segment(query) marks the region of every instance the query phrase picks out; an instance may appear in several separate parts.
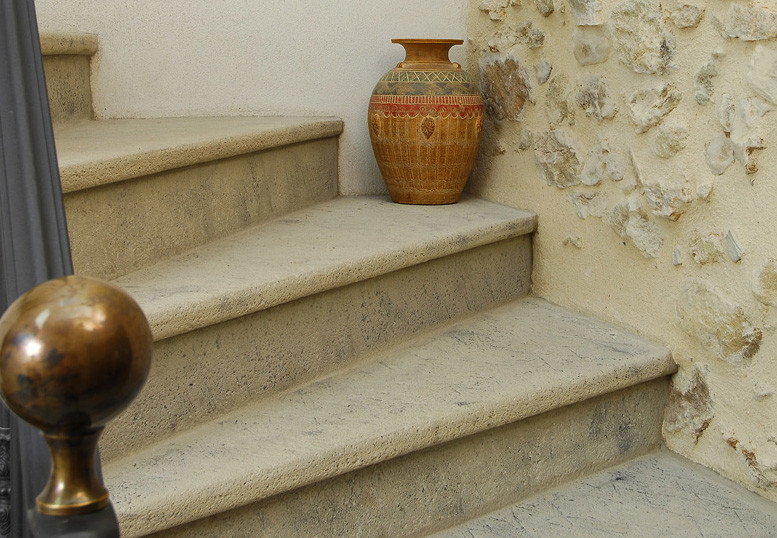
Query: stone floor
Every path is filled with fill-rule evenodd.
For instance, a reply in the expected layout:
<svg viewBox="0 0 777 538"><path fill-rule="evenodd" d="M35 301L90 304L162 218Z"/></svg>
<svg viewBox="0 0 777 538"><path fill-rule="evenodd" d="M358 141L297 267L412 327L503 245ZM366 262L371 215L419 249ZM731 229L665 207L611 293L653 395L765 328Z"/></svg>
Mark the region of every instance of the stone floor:
<svg viewBox="0 0 777 538"><path fill-rule="evenodd" d="M585 477L532 497L516 505L507 507L438 534L435 536L476 538L517 536L526 537L596 537L600 536L659 537L770 537L777 536L777 505L706 469L665 450L661 450L599 473Z"/></svg>

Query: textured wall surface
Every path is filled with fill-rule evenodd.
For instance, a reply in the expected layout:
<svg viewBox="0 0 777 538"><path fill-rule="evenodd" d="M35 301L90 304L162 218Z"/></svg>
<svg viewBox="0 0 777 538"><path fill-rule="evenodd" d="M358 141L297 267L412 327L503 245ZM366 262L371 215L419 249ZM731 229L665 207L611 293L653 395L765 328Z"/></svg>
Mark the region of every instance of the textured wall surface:
<svg viewBox="0 0 777 538"><path fill-rule="evenodd" d="M341 190L345 193L379 193L385 190L372 154L366 123L366 113L371 90L381 75L405 57L401 46L389 43L392 37L433 37L464 38L467 0L397 0L390 2L366 2L355 0L326 0L317 2L236 0L214 2L205 0L127 1L107 2L100 0L36 0L39 24L42 31L75 31L99 34L99 50L93 62L93 92L97 117L162 117L192 115L331 115L343 118L347 126L340 143ZM465 55L463 46L451 54L460 63Z"/></svg>
<svg viewBox="0 0 777 538"><path fill-rule="evenodd" d="M469 189L488 198L536 211L540 215L534 274L534 292L553 301L620 324L670 346L679 365L663 428L669 447L732 478L773 500L777 498L777 218L777 6L772 0L737 0L471 0L468 26L470 71L480 76L489 116L484 144Z"/></svg>

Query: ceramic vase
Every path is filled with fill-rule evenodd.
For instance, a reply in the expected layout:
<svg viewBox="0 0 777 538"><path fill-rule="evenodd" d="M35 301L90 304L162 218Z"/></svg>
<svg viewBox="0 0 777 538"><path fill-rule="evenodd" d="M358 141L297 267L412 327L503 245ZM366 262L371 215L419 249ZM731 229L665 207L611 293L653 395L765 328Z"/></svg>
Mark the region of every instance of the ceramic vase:
<svg viewBox="0 0 777 538"><path fill-rule="evenodd" d="M450 48L464 41L451 39L393 39L405 48L406 58L382 77L375 87L370 100L368 113L369 129L374 153L391 198L396 202L410 204L447 204L457 202L471 172L480 142L483 125L484 105L477 85L459 64L451 62L448 57Z"/></svg>

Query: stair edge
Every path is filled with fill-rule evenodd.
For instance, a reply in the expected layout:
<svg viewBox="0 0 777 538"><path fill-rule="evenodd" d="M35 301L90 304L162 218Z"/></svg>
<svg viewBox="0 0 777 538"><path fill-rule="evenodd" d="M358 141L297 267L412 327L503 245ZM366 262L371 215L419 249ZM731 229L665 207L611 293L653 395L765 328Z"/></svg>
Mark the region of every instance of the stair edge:
<svg viewBox="0 0 777 538"><path fill-rule="evenodd" d="M677 368L668 349L636 337L632 337L650 347L627 363L610 366L590 377L570 377L565 384L540 390L532 389L519 395L492 401L478 408L462 410L456 416L448 415L422 427L410 424L389 433L384 432L335 449L317 454L316 458L294 460L273 468L263 476L256 471L229 478L222 475L220 484L201 484L185 492L162 495L167 506L154 517L154 509L163 499L147 498L122 517L122 529L131 536L158 531L229 510L288 491L414 452L585 401L598 396L648 382L674 373ZM109 466L114 469L121 465L132 466L131 456L125 461L117 460ZM207 510L192 515L190 506L208 506ZM519 301L550 304L538 298L526 298ZM240 490L251 489L252 495L242 496ZM182 434L186 436L197 436L195 430ZM215 423L227 419L223 417L211 422Z"/></svg>
<svg viewBox="0 0 777 538"><path fill-rule="evenodd" d="M138 300L146 313L156 341L176 336L227 321L331 289L348 285L484 245L533 233L537 227L537 215L528 211L510 208L514 213L512 218L503 218L498 222L454 237L446 236L431 241L419 242L410 246L394 247L383 252L355 259L347 258L335 264L270 282L263 281L194 302L185 300L179 303L158 308ZM113 280L114 284L125 289L132 295L135 289L126 285L131 274ZM342 197L334 200L353 199L377 199L373 196ZM272 220L284 220L295 214L292 213ZM264 222L247 230L268 226ZM150 271L154 266L143 269ZM317 204L321 206L331 201Z"/></svg>
<svg viewBox="0 0 777 538"><path fill-rule="evenodd" d="M274 129L228 137L218 137L206 142L185 143L179 146L146 151L82 163L60 165L60 172L63 194L69 193L146 176L165 171L204 163L304 142L339 136L343 130L343 121L333 117L318 117L297 125L278 127ZM82 126L104 122L138 122L144 120L117 120L84 120L75 125ZM149 121L179 120L182 118L145 118ZM61 131L55 130L55 140L59 132L66 133L66 129L72 125L62 126Z"/></svg>
<svg viewBox="0 0 777 538"><path fill-rule="evenodd" d="M40 34L40 40L41 52L43 56L62 55L80 55L93 56L98 50L98 38L97 34L85 33L61 32L44 32Z"/></svg>

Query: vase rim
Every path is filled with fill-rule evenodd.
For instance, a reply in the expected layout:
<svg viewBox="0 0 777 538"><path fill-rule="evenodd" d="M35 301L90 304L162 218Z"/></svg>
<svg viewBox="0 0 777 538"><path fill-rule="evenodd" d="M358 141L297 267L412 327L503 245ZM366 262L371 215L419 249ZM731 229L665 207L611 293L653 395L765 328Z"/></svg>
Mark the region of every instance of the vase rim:
<svg viewBox="0 0 777 538"><path fill-rule="evenodd" d="M460 39L440 39L418 38L397 38L390 41L393 43L417 43L422 44L426 43L431 44L448 44L455 45L464 43L464 40Z"/></svg>

